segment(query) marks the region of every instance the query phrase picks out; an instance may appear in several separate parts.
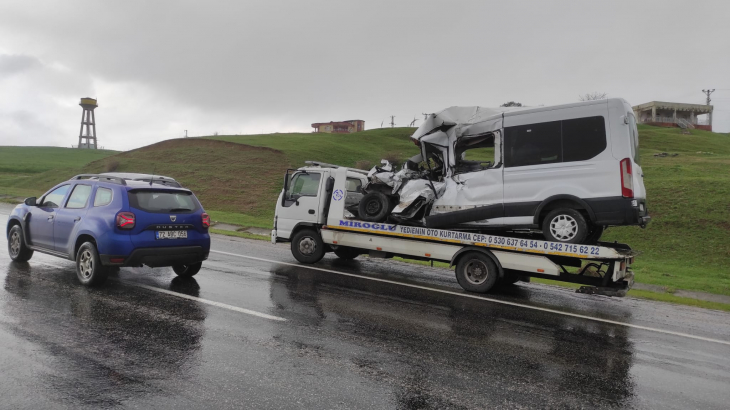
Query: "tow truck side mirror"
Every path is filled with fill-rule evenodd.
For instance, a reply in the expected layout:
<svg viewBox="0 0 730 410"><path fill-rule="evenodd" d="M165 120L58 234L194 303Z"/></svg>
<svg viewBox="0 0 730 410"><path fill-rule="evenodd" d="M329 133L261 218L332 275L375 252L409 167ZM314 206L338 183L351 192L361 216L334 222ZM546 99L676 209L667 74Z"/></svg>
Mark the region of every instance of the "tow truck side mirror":
<svg viewBox="0 0 730 410"><path fill-rule="evenodd" d="M35 197L29 197L24 200L24 204L28 206L37 206L37 198Z"/></svg>

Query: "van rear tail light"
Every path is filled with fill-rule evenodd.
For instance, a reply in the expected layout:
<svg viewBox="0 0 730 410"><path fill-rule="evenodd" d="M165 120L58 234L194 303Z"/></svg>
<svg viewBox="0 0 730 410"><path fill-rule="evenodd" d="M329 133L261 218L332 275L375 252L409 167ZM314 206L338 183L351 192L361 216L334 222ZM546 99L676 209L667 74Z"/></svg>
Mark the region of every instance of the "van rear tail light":
<svg viewBox="0 0 730 410"><path fill-rule="evenodd" d="M135 215L130 212L119 212L116 217L116 223L117 227L121 229L128 230L135 228Z"/></svg>
<svg viewBox="0 0 730 410"><path fill-rule="evenodd" d="M208 214L207 213L203 213L202 216L202 224L204 228L209 228L211 224L210 218Z"/></svg>
<svg viewBox="0 0 730 410"><path fill-rule="evenodd" d="M621 182L622 190L622 196L625 198L634 198L633 188L632 169L631 158L626 158L620 161Z"/></svg>

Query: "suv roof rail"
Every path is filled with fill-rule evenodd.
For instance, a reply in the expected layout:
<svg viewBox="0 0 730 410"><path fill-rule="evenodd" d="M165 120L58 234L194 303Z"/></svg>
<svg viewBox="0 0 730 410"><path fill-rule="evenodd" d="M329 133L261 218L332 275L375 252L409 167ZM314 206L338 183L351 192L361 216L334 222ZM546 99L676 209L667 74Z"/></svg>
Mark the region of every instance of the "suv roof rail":
<svg viewBox="0 0 730 410"><path fill-rule="evenodd" d="M322 167L323 168L339 168L343 166L341 166L332 164L316 161L305 161L305 164ZM349 167L344 167L354 172L365 174L368 174L369 171L366 170L362 170Z"/></svg>
<svg viewBox="0 0 730 410"><path fill-rule="evenodd" d="M116 183L122 185L127 185L125 180L123 178L97 174L80 174L75 176L70 180L92 179L96 179L102 182L107 182Z"/></svg>
<svg viewBox="0 0 730 410"><path fill-rule="evenodd" d="M153 176L155 177L145 178L146 177L140 178L136 178L132 179L133 181L148 182L153 183L157 183L160 185L174 187L183 187L179 182L172 178L163 176Z"/></svg>

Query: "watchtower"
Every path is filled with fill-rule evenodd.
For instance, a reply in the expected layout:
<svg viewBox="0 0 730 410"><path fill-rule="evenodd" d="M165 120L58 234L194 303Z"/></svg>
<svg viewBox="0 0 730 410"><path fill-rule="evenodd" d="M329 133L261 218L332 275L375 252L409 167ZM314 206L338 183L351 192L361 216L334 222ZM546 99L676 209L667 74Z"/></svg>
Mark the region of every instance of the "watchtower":
<svg viewBox="0 0 730 410"><path fill-rule="evenodd" d="M82 98L79 105L83 108L82 115L79 139L78 148L83 149L98 149L96 133L94 109L98 106L96 99L90 98L86 98ZM87 130L84 132L84 127Z"/></svg>

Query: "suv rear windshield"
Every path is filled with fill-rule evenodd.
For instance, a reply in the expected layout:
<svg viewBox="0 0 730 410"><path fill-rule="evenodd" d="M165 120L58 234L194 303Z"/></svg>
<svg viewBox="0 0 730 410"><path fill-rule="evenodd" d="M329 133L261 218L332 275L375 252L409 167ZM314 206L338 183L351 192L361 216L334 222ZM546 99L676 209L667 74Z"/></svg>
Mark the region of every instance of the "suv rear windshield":
<svg viewBox="0 0 730 410"><path fill-rule="evenodd" d="M148 212L157 213L187 213L196 211L198 208L198 203L195 199L192 193L183 191L155 190L145 189L147 190L133 190L128 192L129 203L131 207Z"/></svg>

